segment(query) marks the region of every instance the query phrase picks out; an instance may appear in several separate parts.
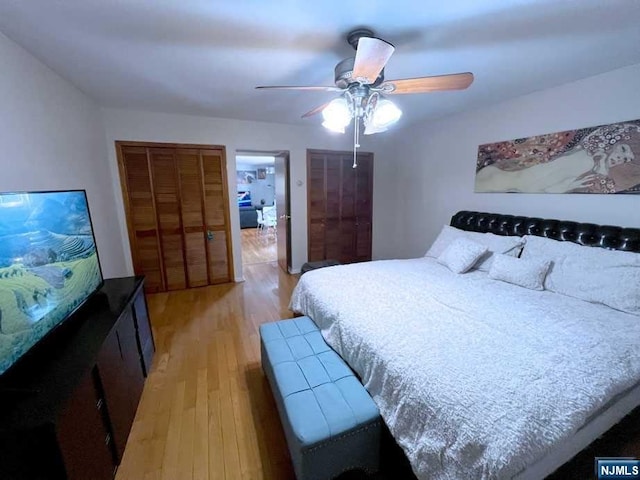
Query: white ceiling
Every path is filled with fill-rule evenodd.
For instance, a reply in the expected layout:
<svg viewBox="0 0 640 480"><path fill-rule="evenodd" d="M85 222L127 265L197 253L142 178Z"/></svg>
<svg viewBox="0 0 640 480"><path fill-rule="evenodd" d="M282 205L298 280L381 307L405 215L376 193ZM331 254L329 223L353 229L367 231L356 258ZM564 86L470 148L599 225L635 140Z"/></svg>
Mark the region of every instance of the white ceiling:
<svg viewBox="0 0 640 480"><path fill-rule="evenodd" d="M367 26L398 48L386 67L387 79L472 71L476 82L466 91L394 97L405 113L400 126L470 109L640 62L640 0L422 0L383 2L372 0L273 1L263 0L0 0L0 30L105 106L296 124L320 124L320 117L302 120L299 115L336 96L329 93L255 91L253 86L275 84L332 85L334 64L354 53L343 38L352 27Z"/></svg>

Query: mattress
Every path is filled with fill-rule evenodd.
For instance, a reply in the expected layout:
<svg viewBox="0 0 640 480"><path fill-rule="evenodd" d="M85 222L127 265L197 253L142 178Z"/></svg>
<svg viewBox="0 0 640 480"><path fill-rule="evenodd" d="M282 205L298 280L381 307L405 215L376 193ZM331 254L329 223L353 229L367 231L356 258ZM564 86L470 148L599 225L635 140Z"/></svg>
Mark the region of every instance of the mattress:
<svg viewBox="0 0 640 480"><path fill-rule="evenodd" d="M319 326L325 339L356 371L379 408L394 438L407 456L418 479L499 478L543 478L637 405L640 376L640 354L636 345L640 334L640 318L605 307L546 291L534 291L488 278L483 271L457 276L430 258L362 263L315 270L304 275L293 292L290 308L310 316Z"/></svg>

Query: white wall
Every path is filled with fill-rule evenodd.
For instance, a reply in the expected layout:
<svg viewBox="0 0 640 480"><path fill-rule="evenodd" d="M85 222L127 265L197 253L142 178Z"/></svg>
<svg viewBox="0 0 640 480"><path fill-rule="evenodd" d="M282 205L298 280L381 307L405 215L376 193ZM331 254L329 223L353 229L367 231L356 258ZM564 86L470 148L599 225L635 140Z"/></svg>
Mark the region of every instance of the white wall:
<svg viewBox="0 0 640 480"><path fill-rule="evenodd" d="M640 118L640 65L635 65L510 100L482 110L458 115L403 131L394 137L392 146L379 157L393 155L401 166L397 188L400 241L391 247L402 257L422 256L441 228L457 210L471 210L544 217L615 225L640 227L640 195L550 194L518 194L474 193L475 169L478 145L487 143Z"/></svg>
<svg viewBox="0 0 640 480"><path fill-rule="evenodd" d="M0 191L75 189L86 189L90 206L103 273L106 278L126 275L128 270L124 259L119 220L115 207L105 144L100 111L94 102L0 32L0 63L2 70L0 77L0 143L2 147L0 158Z"/></svg>
<svg viewBox="0 0 640 480"><path fill-rule="evenodd" d="M286 150L290 151L292 267L296 272L307 259L306 164L306 149L319 149L348 150L352 148L350 135L337 135L329 133L316 122L308 127L194 116L156 113L104 108L103 112L113 187L116 199L122 233L121 240L127 253L128 269L132 271L131 260L118 173L114 141L127 140L224 145L226 149L229 191L236 195L236 175L235 152L239 150L270 151ZM387 252L386 244L390 239L382 233L387 231L387 217L378 218L377 205L396 193L392 181L392 166L378 159L376 154L374 162L374 237L373 241L374 255L379 258L378 252ZM236 281L242 279L239 219L238 209L231 208L231 229ZM368 137L361 142L363 151L375 151L376 143L381 141L373 137Z"/></svg>

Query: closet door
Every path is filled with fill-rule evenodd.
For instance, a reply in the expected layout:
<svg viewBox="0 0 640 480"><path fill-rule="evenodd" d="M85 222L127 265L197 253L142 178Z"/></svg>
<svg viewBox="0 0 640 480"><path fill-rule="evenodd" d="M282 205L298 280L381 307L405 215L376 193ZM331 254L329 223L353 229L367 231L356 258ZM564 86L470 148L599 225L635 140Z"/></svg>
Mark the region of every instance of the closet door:
<svg viewBox="0 0 640 480"><path fill-rule="evenodd" d="M189 287L205 286L209 284L207 241L204 214L204 198L200 152L196 149L178 149L176 153L181 195L181 206L184 242L185 246L188 284Z"/></svg>
<svg viewBox="0 0 640 480"><path fill-rule="evenodd" d="M340 259L342 250L341 239L340 219L341 213L341 194L342 160L340 155L334 156L325 155L325 202L326 206L325 217L325 229L324 242L325 246L324 259Z"/></svg>
<svg viewBox="0 0 640 480"><path fill-rule="evenodd" d="M340 196L341 203L340 224L340 249L339 256L335 257L343 263L350 263L356 261L356 231L357 227L356 208L356 179L359 167L355 169L352 167L353 161L352 156L343 156L340 160L341 167Z"/></svg>
<svg viewBox="0 0 640 480"><path fill-rule="evenodd" d="M307 180L308 208L308 261L316 261L328 259L336 259L343 263L371 260L372 195L373 163L373 155L369 153L358 154L358 168L352 168L353 158L351 152L313 151L309 150L308 155L308 176Z"/></svg>
<svg viewBox="0 0 640 480"><path fill-rule="evenodd" d="M209 279L211 283L222 283L231 281L231 246L227 228L229 224L228 213L228 203L226 165L222 150L206 150L202 149L201 153L204 199L205 225L206 229Z"/></svg>
<svg viewBox="0 0 640 480"><path fill-rule="evenodd" d="M133 260L136 274L147 276L146 292L154 292L181 289L231 281L231 247L230 243L226 161L223 147L209 148L193 145L124 143L118 141L119 164Z"/></svg>
<svg viewBox="0 0 640 480"><path fill-rule="evenodd" d="M369 261L372 257L372 211L373 183L373 158L371 154L358 156L358 166L355 170L356 176L356 187L355 210L356 223L355 236L355 257L354 261Z"/></svg>
<svg viewBox="0 0 640 480"><path fill-rule="evenodd" d="M147 149L143 147L121 147L120 177L123 189L126 193L124 196L125 208L127 212L129 236L132 252L135 274L146 276L145 291L150 292L157 292L166 290L165 285L158 233L156 223L155 203L148 159Z"/></svg>
<svg viewBox="0 0 640 480"><path fill-rule="evenodd" d="M162 148L151 148L149 152L153 183L157 216L157 220L165 274L166 290L184 289L187 285L186 279L184 250L179 190L176 165L175 150Z"/></svg>
<svg viewBox="0 0 640 480"><path fill-rule="evenodd" d="M307 213L308 217L308 261L317 261L325 259L325 216L326 212L325 181L325 158L323 154L314 152L309 152L308 161L307 189L308 203Z"/></svg>

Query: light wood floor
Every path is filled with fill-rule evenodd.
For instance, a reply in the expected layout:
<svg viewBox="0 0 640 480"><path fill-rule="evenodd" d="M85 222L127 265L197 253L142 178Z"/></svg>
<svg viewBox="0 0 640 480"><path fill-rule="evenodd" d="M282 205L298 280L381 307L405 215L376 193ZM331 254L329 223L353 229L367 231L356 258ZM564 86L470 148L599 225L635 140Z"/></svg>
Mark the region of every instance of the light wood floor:
<svg viewBox="0 0 640 480"><path fill-rule="evenodd" d="M258 328L261 323L292 316L287 307L291 292L297 281L297 277L283 273L274 262L244 266L245 282L158 294L148 296L149 310L157 347L152 372L147 380L135 421L116 480L294 479L285 442L274 401L261 369Z"/></svg>
<svg viewBox="0 0 640 480"><path fill-rule="evenodd" d="M259 263L277 261L277 238L272 231L269 232L260 230L256 228L247 228L241 230L242 252L242 257L243 265L249 265Z"/></svg>

